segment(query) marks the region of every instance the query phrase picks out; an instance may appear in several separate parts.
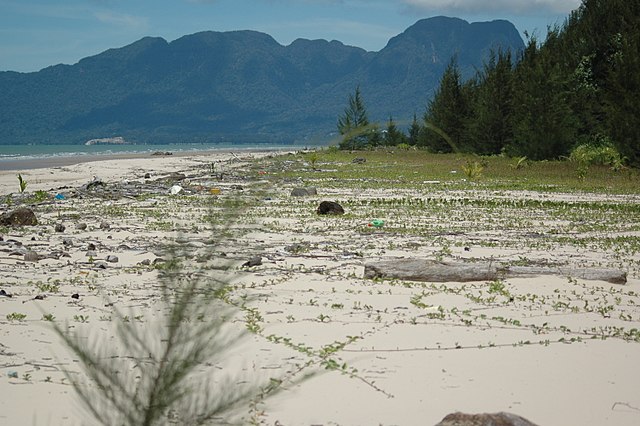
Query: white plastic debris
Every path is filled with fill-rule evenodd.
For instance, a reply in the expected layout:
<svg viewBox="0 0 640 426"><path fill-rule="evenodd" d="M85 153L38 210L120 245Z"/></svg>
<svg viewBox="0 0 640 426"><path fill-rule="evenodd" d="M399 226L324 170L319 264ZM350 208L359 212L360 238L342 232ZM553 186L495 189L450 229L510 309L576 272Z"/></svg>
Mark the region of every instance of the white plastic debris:
<svg viewBox="0 0 640 426"><path fill-rule="evenodd" d="M179 185L175 185L171 187L170 190L171 195L176 195L182 191L184 189Z"/></svg>

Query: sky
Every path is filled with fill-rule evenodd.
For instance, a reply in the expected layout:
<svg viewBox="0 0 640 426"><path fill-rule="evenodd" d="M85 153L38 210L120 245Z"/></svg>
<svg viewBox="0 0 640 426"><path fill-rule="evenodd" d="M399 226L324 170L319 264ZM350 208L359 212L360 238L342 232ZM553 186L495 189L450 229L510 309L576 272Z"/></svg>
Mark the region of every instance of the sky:
<svg viewBox="0 0 640 426"><path fill-rule="evenodd" d="M34 72L48 66L59 64L74 64L84 57L96 55L108 49L127 45L147 36L159 36L170 42L182 36L202 31L255 30L269 34L282 45L287 45L298 38L336 40L371 51L377 51L383 48L391 37L399 34L420 19L441 15L457 17L473 22L506 19L512 22L521 33L527 32L543 39L548 26L562 23L571 11L580 5L581 0L0 0L0 71Z"/></svg>

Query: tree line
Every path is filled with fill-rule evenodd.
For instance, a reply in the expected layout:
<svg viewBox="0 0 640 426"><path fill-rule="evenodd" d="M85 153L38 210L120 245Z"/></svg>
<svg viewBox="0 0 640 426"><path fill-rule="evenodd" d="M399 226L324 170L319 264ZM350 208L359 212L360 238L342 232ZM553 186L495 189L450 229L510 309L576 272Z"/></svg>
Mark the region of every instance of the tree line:
<svg viewBox="0 0 640 426"><path fill-rule="evenodd" d="M359 86L349 98L349 102L338 122L338 129L342 137L340 147L344 149L360 149L386 145L395 146L403 144L424 148L434 152L465 152L487 155L503 154L524 157L534 160L555 159L570 155L576 148L586 146L616 150L631 165L640 167L640 0L583 0L581 6L570 14L564 24L549 28L544 42L540 43L535 36L529 36L524 50L515 57L511 52L494 51L474 78L463 82L455 57L449 64L441 78L439 86L420 119L415 115L406 132L400 130L391 116L384 127L369 121Z"/></svg>

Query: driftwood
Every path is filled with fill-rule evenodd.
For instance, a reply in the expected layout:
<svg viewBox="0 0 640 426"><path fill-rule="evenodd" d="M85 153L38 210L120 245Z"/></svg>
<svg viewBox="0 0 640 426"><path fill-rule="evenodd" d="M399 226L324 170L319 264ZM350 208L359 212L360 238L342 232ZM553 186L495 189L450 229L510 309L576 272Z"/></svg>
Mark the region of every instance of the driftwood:
<svg viewBox="0 0 640 426"><path fill-rule="evenodd" d="M615 269L577 268L567 267L521 266L510 266L495 262L478 262L474 263L452 262L442 262L424 259L399 259L365 264L364 278L384 278L426 282L451 282L490 281L507 278L546 275L557 275L588 280L597 280L617 284L625 284L627 280L627 272Z"/></svg>

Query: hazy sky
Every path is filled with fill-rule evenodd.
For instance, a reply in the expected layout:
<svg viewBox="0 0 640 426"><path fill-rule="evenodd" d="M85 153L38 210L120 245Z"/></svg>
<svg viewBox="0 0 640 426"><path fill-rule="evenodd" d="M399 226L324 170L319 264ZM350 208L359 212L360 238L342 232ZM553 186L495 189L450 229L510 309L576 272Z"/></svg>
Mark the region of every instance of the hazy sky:
<svg viewBox="0 0 640 426"><path fill-rule="evenodd" d="M284 46L298 38L336 40L372 51L381 50L390 38L400 33L420 19L440 15L460 17L470 22L498 19L509 19L521 32L526 31L544 38L547 26L562 22L569 12L580 5L581 0L0 0L0 71L11 71L29 72L60 63L73 64L84 57L97 54L109 48L127 45L145 36L159 36L171 41L184 35L206 30L221 31L249 29L268 33Z"/></svg>

